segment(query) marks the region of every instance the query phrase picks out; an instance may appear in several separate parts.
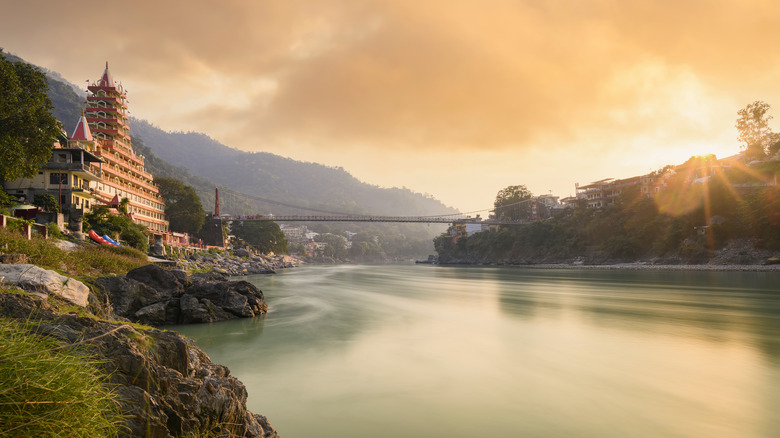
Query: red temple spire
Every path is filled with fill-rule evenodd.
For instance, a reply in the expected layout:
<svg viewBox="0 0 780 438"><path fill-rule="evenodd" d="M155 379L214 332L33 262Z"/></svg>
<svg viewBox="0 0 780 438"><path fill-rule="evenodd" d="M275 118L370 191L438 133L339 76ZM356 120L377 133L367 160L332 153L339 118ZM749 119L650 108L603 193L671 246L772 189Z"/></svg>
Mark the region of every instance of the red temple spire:
<svg viewBox="0 0 780 438"><path fill-rule="evenodd" d="M103 87L114 87L114 84L113 79L109 70L108 63L106 60L106 65L105 70L99 82L99 85Z"/></svg>
<svg viewBox="0 0 780 438"><path fill-rule="evenodd" d="M84 111L82 111L82 114L70 138L71 140L80 141L94 141L92 134L85 116Z"/></svg>

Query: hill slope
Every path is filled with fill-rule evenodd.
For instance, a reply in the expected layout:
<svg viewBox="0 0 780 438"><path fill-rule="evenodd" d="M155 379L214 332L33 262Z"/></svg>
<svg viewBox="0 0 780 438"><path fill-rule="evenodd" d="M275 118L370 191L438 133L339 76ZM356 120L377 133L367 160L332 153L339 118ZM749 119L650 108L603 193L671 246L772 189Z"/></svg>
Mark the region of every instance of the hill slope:
<svg viewBox="0 0 780 438"><path fill-rule="evenodd" d="M145 121L135 119L130 122L134 136L139 137L159 158L190 169L194 174L210 179L216 183L244 193L291 204L323 210L353 213L365 213L395 215L421 215L446 214L456 212L438 201L406 189L382 188L361 182L341 168L334 168L314 163L298 161L265 152L250 153L228 147L201 133L167 133ZM265 204L262 212L285 213L306 213L284 206Z"/></svg>

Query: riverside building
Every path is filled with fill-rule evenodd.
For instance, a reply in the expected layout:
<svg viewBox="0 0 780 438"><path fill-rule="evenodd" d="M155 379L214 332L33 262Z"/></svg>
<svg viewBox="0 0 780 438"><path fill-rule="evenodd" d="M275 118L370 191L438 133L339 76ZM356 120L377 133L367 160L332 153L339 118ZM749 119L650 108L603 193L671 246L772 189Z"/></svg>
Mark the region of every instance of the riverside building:
<svg viewBox="0 0 780 438"><path fill-rule="evenodd" d="M116 208L121 199L126 198L130 201L126 209L133 222L146 226L152 234L163 238L169 234L169 223L164 213L165 205L158 188L153 182L153 176L145 169L143 156L136 154L132 148L128 123L126 93L121 84L116 85L106 63L105 71L99 80L89 85L85 113L85 118L95 145L94 154L102 158L102 178L95 183L94 191L98 201Z"/></svg>

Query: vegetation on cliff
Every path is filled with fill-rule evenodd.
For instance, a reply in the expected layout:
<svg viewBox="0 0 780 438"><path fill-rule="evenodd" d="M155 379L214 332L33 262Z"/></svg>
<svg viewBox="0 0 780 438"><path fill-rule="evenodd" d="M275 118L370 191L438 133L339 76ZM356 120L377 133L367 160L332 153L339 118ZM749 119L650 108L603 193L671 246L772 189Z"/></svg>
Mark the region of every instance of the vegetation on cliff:
<svg viewBox="0 0 780 438"><path fill-rule="evenodd" d="M502 226L499 230L476 233L453 242L448 233L434 239L441 262L490 263L568 263L578 260L590 263L629 262L641 260L669 263L704 263L719 249L736 239L750 240L757 249L780 250L780 186L763 184L780 174L780 161L767 161L750 166L735 165L713 175L704 181L696 181L692 176L706 167L711 157L694 157L673 172L665 172L667 186L650 198L639 192L639 188L624 191L614 204L600 209L586 208L582 203L575 208L557 211L552 218L525 225Z"/></svg>

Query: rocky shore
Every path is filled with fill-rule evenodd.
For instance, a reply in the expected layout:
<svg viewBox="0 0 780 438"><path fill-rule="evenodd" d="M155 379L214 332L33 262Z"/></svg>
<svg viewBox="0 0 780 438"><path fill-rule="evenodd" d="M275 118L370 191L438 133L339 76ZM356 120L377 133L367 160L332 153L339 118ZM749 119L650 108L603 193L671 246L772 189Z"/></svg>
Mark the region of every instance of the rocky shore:
<svg viewBox="0 0 780 438"><path fill-rule="evenodd" d="M0 294L0 309L3 317L17 320L26 324L31 332L54 339L63 346L77 346L96 358L103 368L116 394L124 420L121 437L140 437L163 438L183 436L245 437L268 438L279 436L265 417L252 413L246 409L247 391L240 381L231 376L228 368L211 362L207 355L189 340L174 332L141 328L118 322L111 322L53 311L47 300L40 297L11 293Z"/></svg>
<svg viewBox="0 0 780 438"><path fill-rule="evenodd" d="M154 326L199 323L207 323L239 318L247 318L265 314L268 308L262 292L254 285L245 281L230 281L226 275L218 272L198 273L188 276L185 271L165 269L155 265L148 265L129 271L126 275L101 277L95 280L98 294L106 303L109 316L113 319L125 318L131 321Z"/></svg>
<svg viewBox="0 0 780 438"><path fill-rule="evenodd" d="M177 268L187 271L214 271L232 276L259 274L273 274L279 269L290 268L300 266L303 262L297 258L285 255L274 255L256 254L244 249L232 250L232 254L224 252L194 251L187 253L174 254L170 257L176 264Z"/></svg>
<svg viewBox="0 0 780 438"><path fill-rule="evenodd" d="M247 392L243 383L233 377L226 366L216 364L190 340L177 333L133 324L138 323L153 326L211 322L262 315L268 308L262 292L249 282L232 279L228 275L267 273L299 265L297 259L279 256L213 254L201 251L177 262L178 266L202 271L188 276L185 270L149 265L130 270L126 275L113 275L82 282L26 262L27 257L5 258L0 266L0 281L5 289L20 288L26 293L0 293L0 317L15 320L29 328L30 332L55 341L65 349L74 346L92 356L99 362L118 401L124 419L120 436L161 438L201 436L274 438L279 436L267 419L246 409ZM65 301L74 310L57 311Z"/></svg>

